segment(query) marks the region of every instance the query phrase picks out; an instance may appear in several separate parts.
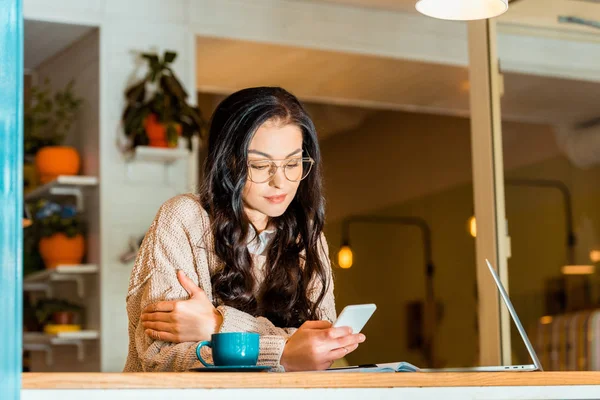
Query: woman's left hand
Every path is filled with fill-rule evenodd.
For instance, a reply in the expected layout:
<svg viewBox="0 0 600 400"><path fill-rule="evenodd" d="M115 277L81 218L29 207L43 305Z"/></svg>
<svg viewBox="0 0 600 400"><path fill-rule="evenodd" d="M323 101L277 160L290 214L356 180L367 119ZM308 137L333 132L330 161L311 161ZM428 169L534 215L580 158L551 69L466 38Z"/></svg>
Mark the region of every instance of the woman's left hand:
<svg viewBox="0 0 600 400"><path fill-rule="evenodd" d="M184 342L193 342L209 340L212 334L218 332L222 322L222 316L209 300L205 292L186 276L184 272L178 271L177 276L180 283L190 296L188 300L170 301L164 301L149 305L143 311L141 315L141 321L147 335L156 340L179 343Z"/></svg>

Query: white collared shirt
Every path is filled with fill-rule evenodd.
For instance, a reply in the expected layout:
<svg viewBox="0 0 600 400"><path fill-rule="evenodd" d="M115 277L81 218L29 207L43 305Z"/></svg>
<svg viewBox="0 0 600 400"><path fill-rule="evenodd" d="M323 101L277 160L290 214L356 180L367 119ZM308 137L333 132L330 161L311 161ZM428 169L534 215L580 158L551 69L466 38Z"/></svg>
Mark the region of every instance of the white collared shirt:
<svg viewBox="0 0 600 400"><path fill-rule="evenodd" d="M266 255L266 251L274 236L276 232L276 228L272 227L268 227L264 230L257 236L255 228L250 224L247 239L247 246L248 250L251 254L258 255Z"/></svg>

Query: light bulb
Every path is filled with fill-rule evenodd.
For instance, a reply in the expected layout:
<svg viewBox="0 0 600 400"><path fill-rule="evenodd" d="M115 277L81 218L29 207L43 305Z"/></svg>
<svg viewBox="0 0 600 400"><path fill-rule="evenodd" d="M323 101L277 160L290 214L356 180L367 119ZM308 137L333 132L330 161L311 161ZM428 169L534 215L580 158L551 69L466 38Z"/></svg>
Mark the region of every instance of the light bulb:
<svg viewBox="0 0 600 400"><path fill-rule="evenodd" d="M343 245L345 246L342 246L338 253L338 264L341 268L346 269L350 268L352 266L353 262L353 254L351 248L347 245Z"/></svg>
<svg viewBox="0 0 600 400"><path fill-rule="evenodd" d="M476 220L475 216L472 216L468 219L467 224L467 228L470 235L474 238L476 237L477 233L477 227Z"/></svg>

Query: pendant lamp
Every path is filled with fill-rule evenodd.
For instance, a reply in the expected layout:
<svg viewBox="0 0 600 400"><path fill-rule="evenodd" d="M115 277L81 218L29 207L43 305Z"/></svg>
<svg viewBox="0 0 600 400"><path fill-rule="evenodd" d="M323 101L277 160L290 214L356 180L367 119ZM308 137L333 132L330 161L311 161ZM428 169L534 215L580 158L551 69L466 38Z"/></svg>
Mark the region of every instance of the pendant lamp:
<svg viewBox="0 0 600 400"><path fill-rule="evenodd" d="M428 16L440 19L451 20L477 20L491 18L501 15L508 10L508 0L419 0L416 4L416 9L421 13Z"/></svg>

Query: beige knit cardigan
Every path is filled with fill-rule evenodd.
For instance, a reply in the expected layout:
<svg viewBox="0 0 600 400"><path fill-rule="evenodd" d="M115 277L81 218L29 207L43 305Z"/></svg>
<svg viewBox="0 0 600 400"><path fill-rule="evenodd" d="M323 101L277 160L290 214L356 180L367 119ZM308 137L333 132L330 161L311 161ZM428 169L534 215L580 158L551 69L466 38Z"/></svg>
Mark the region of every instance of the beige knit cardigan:
<svg viewBox="0 0 600 400"><path fill-rule="evenodd" d="M124 372L153 371L183 371L202 366L196 355L197 342L172 343L154 340L146 335L140 320L141 311L148 305L159 301L188 299L188 295L178 281L175 271L182 270L205 291L210 301L214 300L211 285L211 276L217 272L222 264L214 252L213 238L208 215L201 205L197 195L187 194L172 198L161 206L143 241L132 271L126 301L129 324L129 350ZM219 332L246 331L260 333L260 351L258 364L271 366L281 370L280 359L287 339L296 329L276 326L264 317L256 317L228 306L220 305L216 308L224 318ZM336 317L330 264L327 244L322 235L321 257L325 262L328 274L327 292L318 310L321 318L333 322ZM258 290L264 280L265 256L252 254L254 272ZM321 284L313 283L310 296L313 300L320 292ZM204 359L212 363L210 350L205 347L201 351Z"/></svg>

